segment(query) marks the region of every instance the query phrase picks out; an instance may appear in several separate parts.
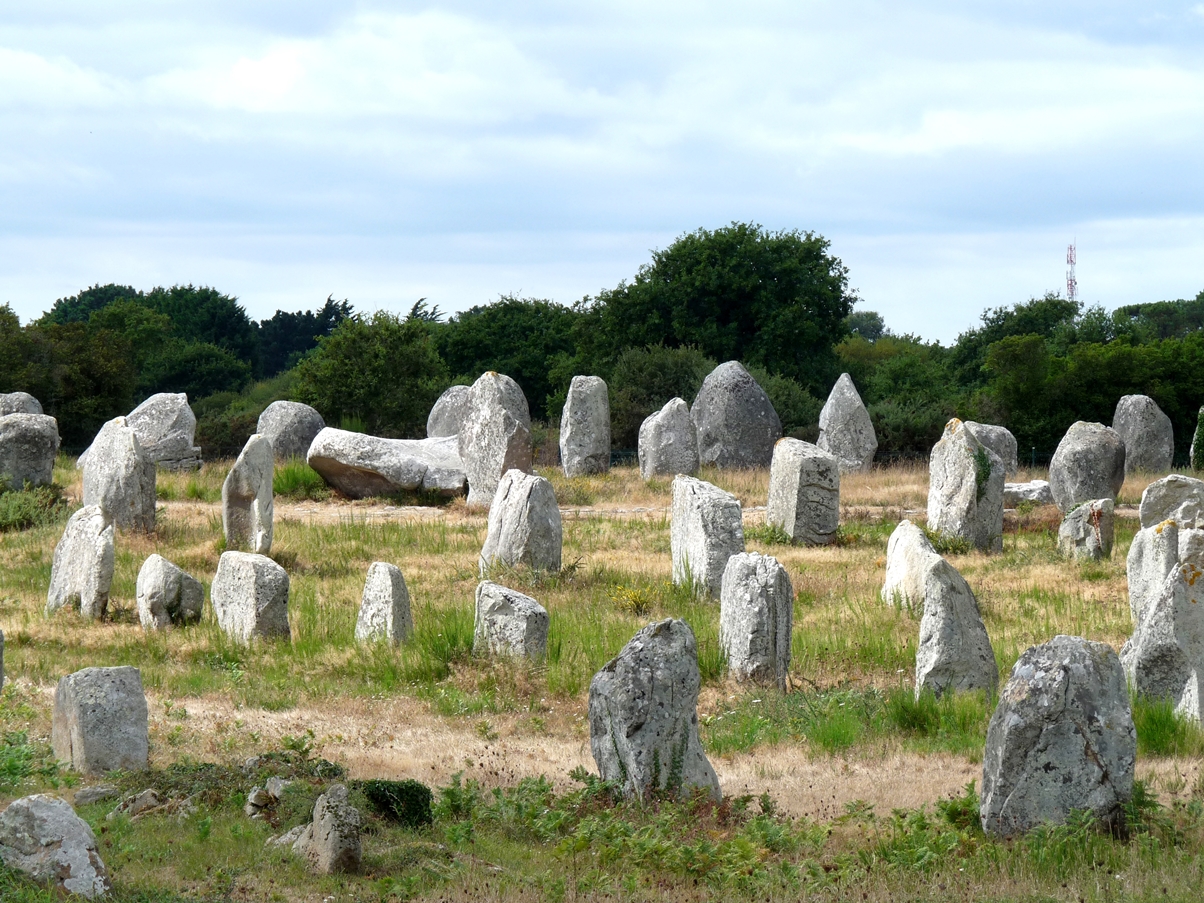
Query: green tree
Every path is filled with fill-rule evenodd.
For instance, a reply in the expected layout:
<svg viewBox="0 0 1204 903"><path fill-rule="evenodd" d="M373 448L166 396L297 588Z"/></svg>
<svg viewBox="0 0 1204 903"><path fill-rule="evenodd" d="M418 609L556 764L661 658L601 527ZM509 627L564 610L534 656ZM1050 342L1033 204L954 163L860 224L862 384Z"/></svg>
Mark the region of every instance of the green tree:
<svg viewBox="0 0 1204 903"><path fill-rule="evenodd" d="M846 317L845 324L848 331L869 341L873 342L888 332L884 320L880 314L874 311L854 311Z"/></svg>
<svg viewBox="0 0 1204 903"><path fill-rule="evenodd" d="M345 319L353 314L352 305L346 300L336 302L331 294L320 309L313 311L288 312L277 310L272 318L261 321L258 325L259 356L260 376L265 377L274 376L295 365L302 356L316 346L320 338L329 334Z"/></svg>
<svg viewBox="0 0 1204 903"><path fill-rule="evenodd" d="M144 296L142 292L132 287L114 284L101 285L97 284L81 291L76 295L58 299L39 321L44 324L55 323L59 324L88 322L93 314L109 305L118 301L141 300Z"/></svg>
<svg viewBox="0 0 1204 903"><path fill-rule="evenodd" d="M715 361L693 347L668 348L658 344L646 347L628 349L621 354L612 371L608 383L611 410L612 444L616 449L636 449L638 442L638 431L644 419L675 397L682 398L691 405L705 378L716 365Z"/></svg>
<svg viewBox="0 0 1204 903"><path fill-rule="evenodd" d="M952 349L951 361L959 381L964 386L985 386L988 376L984 368L988 348L996 342L1011 336L1037 335L1049 340L1058 332L1073 326L1082 306L1077 302L1066 300L1053 293L1047 293L1044 297L1008 307L1000 307L984 311L981 317L982 327L961 333Z"/></svg>

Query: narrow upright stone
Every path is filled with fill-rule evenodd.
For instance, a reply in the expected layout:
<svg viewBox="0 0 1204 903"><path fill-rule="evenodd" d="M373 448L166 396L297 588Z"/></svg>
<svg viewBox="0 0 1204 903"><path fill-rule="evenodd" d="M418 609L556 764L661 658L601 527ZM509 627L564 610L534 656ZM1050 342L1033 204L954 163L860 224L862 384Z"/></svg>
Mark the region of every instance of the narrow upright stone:
<svg viewBox="0 0 1204 903"><path fill-rule="evenodd" d="M55 756L76 771L88 774L101 774L114 770L139 771L148 768L148 711L139 670L131 666L86 668L61 678L56 691L52 729L52 746Z"/></svg>
<svg viewBox="0 0 1204 903"><path fill-rule="evenodd" d="M171 562L156 553L147 558L139 572L136 584L136 599L140 623L145 631L165 630L174 625L183 625L199 621L202 615L203 601L203 588L200 582Z"/></svg>
<svg viewBox="0 0 1204 903"><path fill-rule="evenodd" d="M812 444L790 438L783 438L775 445L771 467L766 514L766 525L782 529L793 542L814 545L828 544L834 540L839 526L839 503L840 469L835 457Z"/></svg>
<svg viewBox="0 0 1204 903"><path fill-rule="evenodd" d="M530 473L532 462L531 423L527 401L519 385L508 376L490 371L481 376L471 388L458 437L458 448L469 485L467 504L471 507L482 507L490 504L503 475L511 468Z"/></svg>
<svg viewBox="0 0 1204 903"><path fill-rule="evenodd" d="M83 501L85 505L98 505L118 528L153 532L155 524L156 486L155 462L145 454L134 430L127 426L125 418L118 417L106 423L95 438L83 460Z"/></svg>
<svg viewBox="0 0 1204 903"><path fill-rule="evenodd" d="M350 874L360 871L362 853L360 837L362 818L358 810L350 804L347 787L343 784L335 784L318 798L314 807L312 820L292 847L315 874Z"/></svg>
<svg viewBox="0 0 1204 903"><path fill-rule="evenodd" d="M820 433L817 446L837 457L841 473L869 471L878 446L876 435L871 419L849 374L844 372L836 382L821 411L819 422Z"/></svg>
<svg viewBox="0 0 1204 903"><path fill-rule="evenodd" d="M1058 540L1058 550L1063 556L1077 560L1101 560L1111 556L1114 531L1114 503L1111 497L1082 503L1066 515L1059 529Z"/></svg>
<svg viewBox="0 0 1204 903"><path fill-rule="evenodd" d="M67 522L63 535L55 549L45 612L48 617L62 607L77 607L84 618L101 620L106 614L115 563L113 526L98 505L87 505L74 513Z"/></svg>
<svg viewBox="0 0 1204 903"><path fill-rule="evenodd" d="M671 529L672 577L674 584L692 586L695 592L714 598L719 598L724 570L730 557L744 550L741 504L734 496L709 483L679 474L674 480Z"/></svg>
<svg viewBox="0 0 1204 903"><path fill-rule="evenodd" d="M1143 609L1130 639L1122 648L1120 658L1132 689L1140 697L1172 701L1178 711L1198 722L1200 718L1199 678L1204 672L1204 578L1204 573L1192 563L1175 565Z"/></svg>
<svg viewBox="0 0 1204 903"><path fill-rule="evenodd" d="M1122 439L1125 449L1125 474L1144 473L1166 473L1172 468L1174 453L1174 442L1172 422L1151 397L1144 395L1126 395L1119 400L1115 409L1112 427Z"/></svg>
<svg viewBox="0 0 1204 903"><path fill-rule="evenodd" d="M566 476L571 477L609 472L610 463L610 417L608 388L604 380L595 376L573 376L561 418L559 442L562 466Z"/></svg>
<svg viewBox="0 0 1204 903"><path fill-rule="evenodd" d="M1002 551L1004 466L999 458L975 438L962 421L955 418L950 420L930 456L930 480L927 511L929 529L947 536L966 540L979 550L993 552Z"/></svg>
<svg viewBox="0 0 1204 903"><path fill-rule="evenodd" d="M228 549L254 552L265 556L270 550L273 536L274 506L273 480L274 476L274 454L271 442L261 434L253 434L248 440L225 480L222 489L222 521Z"/></svg>
<svg viewBox="0 0 1204 903"><path fill-rule="evenodd" d="M476 609L474 629L474 653L541 660L546 656L549 614L536 600L519 592L484 580L478 586L476 593Z"/></svg>
<svg viewBox="0 0 1204 903"><path fill-rule="evenodd" d="M211 587L211 600L219 628L237 643L248 644L257 636L266 639L291 638L288 615L289 578L287 572L272 559L253 553L227 551L222 554Z"/></svg>
<svg viewBox="0 0 1204 903"><path fill-rule="evenodd" d="M726 653L729 670L736 679L776 685L785 692L791 656L791 635L793 619L793 587L786 571L775 558L757 553L737 553L729 559L722 580L720 603L720 644Z"/></svg>
<svg viewBox="0 0 1204 903"><path fill-rule="evenodd" d="M506 473L499 484L489 511L487 536L480 557L480 572L483 577L495 563L511 566L525 564L536 570L558 572L562 562L562 523L554 491L549 481L542 477L511 470Z"/></svg>
<svg viewBox="0 0 1204 903"><path fill-rule="evenodd" d="M1175 521L1169 520L1139 530L1133 540L1126 561L1127 581L1132 623L1137 626L1144 608L1161 592L1164 581L1180 561L1179 544L1179 528Z"/></svg>
<svg viewBox="0 0 1204 903"><path fill-rule="evenodd" d="M401 571L394 565L382 562L375 562L369 568L363 592L355 633L355 640L359 643L381 641L396 645L408 638L413 632L413 627L408 589Z"/></svg>
<svg viewBox="0 0 1204 903"><path fill-rule="evenodd" d="M648 416L640 427L638 443L639 464L642 478L647 481L659 476L694 475L699 467L697 432L687 404L680 398L673 398L659 411Z"/></svg>

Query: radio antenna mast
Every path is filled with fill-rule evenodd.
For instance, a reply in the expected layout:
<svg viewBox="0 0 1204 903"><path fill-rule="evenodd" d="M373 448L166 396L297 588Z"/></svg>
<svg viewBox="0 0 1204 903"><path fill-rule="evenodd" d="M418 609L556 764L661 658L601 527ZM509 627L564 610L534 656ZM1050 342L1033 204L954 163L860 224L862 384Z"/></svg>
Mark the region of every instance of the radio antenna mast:
<svg viewBox="0 0 1204 903"><path fill-rule="evenodd" d="M1078 298L1078 291L1076 273L1076 261L1077 257L1076 246L1077 239L1068 246L1066 258L1067 268L1066 280L1068 300L1075 302Z"/></svg>

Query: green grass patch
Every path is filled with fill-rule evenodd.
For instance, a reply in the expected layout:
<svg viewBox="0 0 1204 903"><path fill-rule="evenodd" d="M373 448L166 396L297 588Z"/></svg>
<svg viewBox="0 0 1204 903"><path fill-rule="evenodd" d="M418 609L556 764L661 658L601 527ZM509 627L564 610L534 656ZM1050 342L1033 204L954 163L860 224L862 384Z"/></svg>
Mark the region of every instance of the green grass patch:
<svg viewBox="0 0 1204 903"><path fill-rule="evenodd" d="M291 458L287 461L276 465L273 480L273 490L275 495L294 500L308 500L321 501L330 497L330 490L324 479L303 460L298 458Z"/></svg>
<svg viewBox="0 0 1204 903"><path fill-rule="evenodd" d="M0 533L25 530L30 528L61 523L67 519L69 508L61 487L53 484L19 490L7 488L7 483L0 482Z"/></svg>
<svg viewBox="0 0 1204 903"><path fill-rule="evenodd" d="M1199 724L1175 711L1173 702L1165 699L1150 699L1137 695L1132 702L1133 718L1137 733L1139 755L1198 757L1204 755L1204 733Z"/></svg>

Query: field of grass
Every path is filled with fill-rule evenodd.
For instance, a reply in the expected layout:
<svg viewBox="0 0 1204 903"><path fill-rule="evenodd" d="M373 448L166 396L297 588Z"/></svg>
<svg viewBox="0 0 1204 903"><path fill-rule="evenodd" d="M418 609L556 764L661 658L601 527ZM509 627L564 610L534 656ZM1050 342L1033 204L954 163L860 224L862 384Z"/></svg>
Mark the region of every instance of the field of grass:
<svg viewBox="0 0 1204 903"><path fill-rule="evenodd" d="M729 681L718 643L718 605L698 601L669 582L669 480L644 483L633 466L603 476L571 479L548 469L564 516L564 571L556 576L501 569L490 577L536 597L551 613L548 659L537 666L491 661L471 655L474 595L486 518L455 501L419 497L352 502L330 495L300 461L278 468L274 558L289 571L292 641L237 647L224 640L209 608L197 626L155 635L140 630L133 601L137 571L154 551L196 575L208 590L222 547L219 491L230 462L209 463L197 474L159 474L158 531L153 535L119 534L109 621L91 624L66 611L48 620L42 614L54 546L80 491L78 474L64 458L55 471L67 504L51 499L0 536L0 617L8 682L0 698L0 802L55 785L69 798L77 777L55 768L47 747L54 686L60 676L87 665L139 666L151 709L151 774L116 776L130 792L150 785L196 797L192 815L105 820L112 802L80 809L95 827L122 900L219 899L710 899L1063 899L1196 898L1204 863L1204 734L1163 707L1138 705L1140 792L1127 839L1111 838L1079 822L1003 845L984 838L970 815L992 701L977 695L915 701L911 688L920 615L880 603L887 539L900 517L924 518L927 468L902 464L843 479L840 542L822 549L792 547L763 525L768 473L707 471L700 475L737 495L745 507L747 547L774 555L787 567L797 593L789 693ZM617 803L593 778L585 714L589 678L645 623L668 615L686 618L696 633L704 686L699 704L702 739L723 784L726 802ZM1138 523L1120 516L1113 558L1081 566L1056 556L1057 513L1041 509L1008 517L1002 555L949 555L977 593L1004 680L1024 648L1064 632L1121 646L1131 632L1123 561ZM406 829L373 814L368 820L363 875L317 879L262 841L305 819L313 799L337 772L353 780L416 778L436 789L435 823ZM366 568L377 559L400 566L411 593L416 635L400 648L355 645L354 626ZM249 821L240 808L253 779L236 767L249 755L279 753L301 794L269 822ZM41 894L0 869L0 899L35 900ZM1145 481L1126 483L1120 502L1137 502Z"/></svg>

